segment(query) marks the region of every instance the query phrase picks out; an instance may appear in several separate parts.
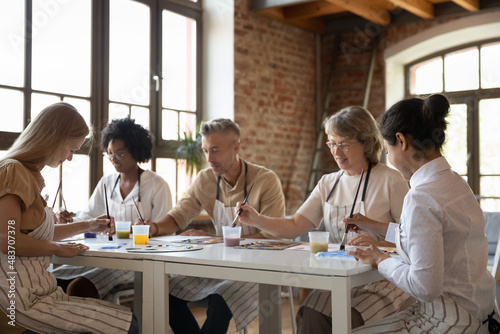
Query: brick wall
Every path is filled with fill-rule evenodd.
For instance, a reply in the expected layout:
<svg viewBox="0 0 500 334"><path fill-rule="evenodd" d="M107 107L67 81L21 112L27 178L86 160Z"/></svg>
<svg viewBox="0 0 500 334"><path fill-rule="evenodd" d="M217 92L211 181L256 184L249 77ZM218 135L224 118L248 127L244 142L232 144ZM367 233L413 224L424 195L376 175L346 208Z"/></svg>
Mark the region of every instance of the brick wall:
<svg viewBox="0 0 500 334"><path fill-rule="evenodd" d="M281 179L286 198L287 214L293 214L303 202L315 143L315 83L314 34L256 14L249 10L250 2L246 0L236 0L235 5L235 33L234 38L235 56L235 121L241 126L242 144L242 158L274 170Z"/></svg>
<svg viewBox="0 0 500 334"><path fill-rule="evenodd" d="M251 0L235 0L235 120L240 124L242 132L242 157L251 161L273 169L281 179L287 202L287 214L293 214L304 201L316 139L315 126L315 82L314 35L298 28L256 14L250 11ZM328 113L332 114L345 106L362 105L374 38L380 38L377 48L376 64L367 108L376 118L385 111L385 71L383 53L386 48L430 27L455 19L460 16L474 14L463 14L436 19L397 24L382 29L370 24L358 27L352 33L343 33L341 48L335 70ZM322 95L324 100L328 74L332 65L335 35L328 35L321 38ZM335 169L336 165L325 145L322 157L322 168Z"/></svg>

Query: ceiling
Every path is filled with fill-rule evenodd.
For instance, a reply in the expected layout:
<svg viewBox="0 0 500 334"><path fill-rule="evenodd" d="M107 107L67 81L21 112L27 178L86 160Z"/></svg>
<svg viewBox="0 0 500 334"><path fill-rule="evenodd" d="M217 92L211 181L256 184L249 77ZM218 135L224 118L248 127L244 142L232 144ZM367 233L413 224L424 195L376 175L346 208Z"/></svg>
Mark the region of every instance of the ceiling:
<svg viewBox="0 0 500 334"><path fill-rule="evenodd" d="M406 19L430 19L446 13L475 12L486 7L494 6L498 6L499 1L481 0L252 0L252 10L257 13L278 20L318 33L328 33L330 25L336 21L348 23L359 19L372 22L382 26L386 26L396 21L398 16Z"/></svg>

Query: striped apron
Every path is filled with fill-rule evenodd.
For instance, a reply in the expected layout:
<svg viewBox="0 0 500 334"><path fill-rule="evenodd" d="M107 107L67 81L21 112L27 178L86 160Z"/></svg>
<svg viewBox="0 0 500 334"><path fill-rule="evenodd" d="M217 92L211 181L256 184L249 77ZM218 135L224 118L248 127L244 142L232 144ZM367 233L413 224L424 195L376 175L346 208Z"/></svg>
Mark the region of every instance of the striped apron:
<svg viewBox="0 0 500 334"><path fill-rule="evenodd" d="M57 285L55 276L48 272L47 268L50 264L51 256L24 257L16 256L13 270L6 254L0 253L0 306L5 314L11 314L7 307L15 300L15 321L22 327L42 333L100 333L104 334L117 333L127 333L132 319L132 313L124 308L104 301L87 298L71 297L65 294ZM49 208L45 208L46 214L46 219L37 229L28 234L32 237L41 240L52 240L54 231L54 214ZM7 281L6 277L13 277L15 282L12 286ZM15 287L15 298L11 295L12 287Z"/></svg>
<svg viewBox="0 0 500 334"><path fill-rule="evenodd" d="M117 270L69 265L62 265L51 272L59 279L66 280L72 280L78 277L84 277L94 284L101 299L108 295L111 290L119 285L124 285L133 284L134 280L134 272L132 271ZM111 200L109 203L110 212L114 213L115 221L130 221L133 223L138 216L135 208L133 204L123 204L119 202ZM139 209L143 212L142 207L142 203L138 202Z"/></svg>
<svg viewBox="0 0 500 334"><path fill-rule="evenodd" d="M362 286L353 288L351 292L351 306L359 312L365 323L376 321L401 310L400 308L408 305L411 301L412 297L386 280L383 280ZM325 228L329 233L331 243L341 243L345 229L343 219L349 216L352 206L334 206L328 202L338 182L338 178L327 199L323 204L323 220L325 224ZM297 314L297 323L298 333L302 333L302 323L303 307L308 307L329 317L332 317L331 302L331 292L323 290L313 290L308 295L302 304ZM365 181L364 190L360 202L355 204L354 213L360 213L365 215L365 205L364 201L367 179ZM351 238L356 234L353 232L348 232L347 239Z"/></svg>
<svg viewBox="0 0 500 334"><path fill-rule="evenodd" d="M170 294L180 299L188 301L199 301L213 294L217 294L223 297L228 306L231 311L238 331L242 329L258 316L258 298L259 288L256 283L243 282L215 279L182 276L182 275L170 277ZM213 220L217 236L222 236L222 226L230 226L236 212L234 207L225 207L223 203L216 199L214 207ZM257 233L260 231L252 226L242 225L242 235Z"/></svg>
<svg viewBox="0 0 500 334"><path fill-rule="evenodd" d="M382 320L376 323L362 326L352 332L358 334L395 333L431 333L435 334L444 333L473 333L484 334L488 333L487 327L451 299L445 295L442 295L431 302L424 302L418 301L407 309ZM400 234L396 231L396 245L399 253L404 263L410 263L408 256L401 247L400 238Z"/></svg>

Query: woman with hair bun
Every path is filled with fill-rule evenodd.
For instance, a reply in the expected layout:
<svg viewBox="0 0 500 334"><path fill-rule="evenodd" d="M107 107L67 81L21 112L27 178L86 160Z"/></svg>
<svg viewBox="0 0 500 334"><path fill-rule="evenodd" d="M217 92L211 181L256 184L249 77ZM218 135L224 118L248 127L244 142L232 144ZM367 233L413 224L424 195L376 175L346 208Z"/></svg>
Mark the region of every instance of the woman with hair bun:
<svg viewBox="0 0 500 334"><path fill-rule="evenodd" d="M412 98L398 102L381 116L381 130L389 162L397 168L405 179L410 182L410 190L405 198L399 225L382 225L376 222L365 220L360 222L345 218L343 223L356 225L359 230L386 235L386 240L395 242L402 261L391 257L375 247L359 248L348 253L376 268L386 279L415 298L417 302L404 311L395 314L376 323L363 326L353 332L358 333L499 333L500 329L495 311L495 281L487 269L487 240L484 232L485 224L483 213L473 193L462 177L453 171L441 152L444 141L450 105L445 96L437 94L426 99Z"/></svg>

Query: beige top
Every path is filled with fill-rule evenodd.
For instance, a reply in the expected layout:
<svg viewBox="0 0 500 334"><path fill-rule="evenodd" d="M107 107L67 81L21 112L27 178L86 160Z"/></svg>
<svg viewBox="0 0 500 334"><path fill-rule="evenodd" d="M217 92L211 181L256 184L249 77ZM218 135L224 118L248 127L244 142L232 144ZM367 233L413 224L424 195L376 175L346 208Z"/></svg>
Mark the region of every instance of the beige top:
<svg viewBox="0 0 500 334"><path fill-rule="evenodd" d="M262 214L273 217L283 217L285 214L285 200L280 181L277 175L272 171L264 167L247 162L248 167L247 180L247 192L254 183L252 191L248 199L248 204L252 206L257 211ZM213 218L214 205L217 194L217 177L209 167L199 172L196 178L186 194L168 214L173 217L177 224L181 229L185 228L203 209ZM241 169L240 175L234 187L233 187L221 176L219 200L227 207L234 207L238 201L244 201L245 171L245 167L242 159L240 159Z"/></svg>
<svg viewBox="0 0 500 334"><path fill-rule="evenodd" d="M21 211L21 224L20 228L22 232L26 234L40 226L43 222L45 218L45 209L46 203L40 193L41 189L32 173L19 161L12 159L9 159L0 161L0 197L10 194L16 195L22 200Z"/></svg>

